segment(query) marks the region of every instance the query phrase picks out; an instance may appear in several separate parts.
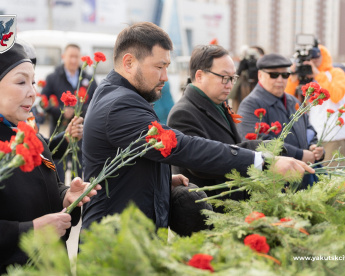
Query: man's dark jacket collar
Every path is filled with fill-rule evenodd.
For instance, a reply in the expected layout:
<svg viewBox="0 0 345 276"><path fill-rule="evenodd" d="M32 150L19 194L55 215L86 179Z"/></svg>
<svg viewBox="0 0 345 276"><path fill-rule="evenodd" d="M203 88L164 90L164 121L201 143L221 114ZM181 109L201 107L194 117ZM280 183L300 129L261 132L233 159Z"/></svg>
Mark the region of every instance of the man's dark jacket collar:
<svg viewBox="0 0 345 276"><path fill-rule="evenodd" d="M184 92L184 97L185 97L198 108L202 111L216 123L224 128L233 138L235 142L236 143L240 143L241 141L240 137L237 131L235 124L230 116L226 110L225 114L230 124L230 128L229 126L216 108L212 104L209 100L201 96L192 85L188 85L185 91Z"/></svg>
<svg viewBox="0 0 345 276"><path fill-rule="evenodd" d="M111 70L107 76L106 78L110 83L118 85L134 91L138 93L137 89L132 85L131 85L129 81L121 75L113 70Z"/></svg>

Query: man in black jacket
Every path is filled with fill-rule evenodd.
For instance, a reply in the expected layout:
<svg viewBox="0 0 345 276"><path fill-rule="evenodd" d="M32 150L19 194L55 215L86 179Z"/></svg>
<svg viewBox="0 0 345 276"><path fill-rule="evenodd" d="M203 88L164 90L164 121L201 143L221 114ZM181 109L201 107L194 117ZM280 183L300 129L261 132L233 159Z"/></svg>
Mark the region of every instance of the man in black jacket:
<svg viewBox="0 0 345 276"><path fill-rule="evenodd" d="M172 48L172 43L168 35L160 27L148 22L133 25L126 28L118 35L114 50L114 68L101 83L95 92L85 119L84 132L83 154L85 165L85 179L98 175L108 158L114 158L119 148L126 148L130 143L138 138L142 132L146 132L150 123L159 119L150 104L159 98L164 84L168 80L167 69L170 63L170 52ZM261 155L250 150L227 144L198 137L187 136L177 130L172 130L176 133L177 145L172 151L170 155L165 158L156 150L148 151L142 158L137 158L132 166L125 166L117 171L118 177L108 179L110 199L107 198L104 189L86 205L83 211L83 228L88 228L92 222L99 221L106 215L117 213L121 213L130 201L134 202L146 216L153 220L157 227L167 227L169 219L171 185L178 185L180 180L171 175L170 165L185 167L195 170L222 175L235 168L242 174L246 174L247 168L257 160L261 169L263 162ZM286 157L280 157L275 165L275 169L282 173L291 170L296 170L302 173L306 170L313 172L305 163ZM170 128L163 125L164 130Z"/></svg>
<svg viewBox="0 0 345 276"><path fill-rule="evenodd" d="M62 93L69 91L73 94L76 91L81 68L79 67L81 59L80 47L75 44L68 44L65 48L62 56L63 64L56 67L55 71L49 75L46 80L46 84L41 93L49 98L51 95L55 95L59 101L59 107L48 107L47 112L50 116L50 134L52 134L56 126L61 113L61 109L65 106L61 100ZM74 108L69 106L65 107L63 116L58 132L64 131L68 124L74 116ZM89 90L87 98L83 106L83 110L82 117L84 117L89 103L97 86L94 80ZM86 90L92 77L84 71L82 73L82 79L80 83L80 88ZM65 172L58 160L56 160L59 177L63 182L65 178ZM82 163L82 155L80 151L79 160ZM77 174L81 176L82 172L80 169ZM80 149L81 145L79 145Z"/></svg>
<svg viewBox="0 0 345 276"><path fill-rule="evenodd" d="M64 105L60 98L64 92L71 91L72 95L76 91L79 78L80 70L81 70L80 65L81 58L80 47L74 44L68 44L65 48L62 58L63 64L56 67L54 72L48 75L46 82L46 86L42 90L42 94L46 95L48 98L52 95L56 95L59 100L59 107L50 107L47 111L52 117L51 123L51 127L50 131L52 135L52 133L56 127L57 121L61 113L60 110ZM90 101L97 86L95 80L91 85L88 94L88 98L83 107L84 114L86 111L86 109ZM83 70L82 77L80 87L87 88L90 80L91 80L91 76L84 71ZM65 114L64 112L63 116L67 123L73 118L74 114L73 107L66 107Z"/></svg>
<svg viewBox="0 0 345 276"><path fill-rule="evenodd" d="M238 146L255 150L259 143L258 141L254 141L241 143L241 139L237 131L235 124L241 122L228 106L226 101L232 88L238 77L235 73L236 71L235 66L227 50L218 45L197 46L192 53L189 66L191 79L192 83L188 85L181 99L177 102L169 113L168 122L169 127L176 129L187 135L201 137L231 145L236 144ZM200 171L191 170L185 167L180 167L172 166L173 173L180 173L188 177L190 181L200 187L216 185L227 181L223 174L219 175L207 175ZM238 192L231 195L231 198L236 200L245 199L245 193ZM206 191L208 196L213 196L225 190Z"/></svg>

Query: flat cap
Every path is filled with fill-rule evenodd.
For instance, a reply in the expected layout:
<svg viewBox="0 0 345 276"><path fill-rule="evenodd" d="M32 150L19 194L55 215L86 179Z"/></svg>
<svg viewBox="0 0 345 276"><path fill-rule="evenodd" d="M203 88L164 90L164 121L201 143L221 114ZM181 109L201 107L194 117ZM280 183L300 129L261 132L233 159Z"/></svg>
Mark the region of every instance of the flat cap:
<svg viewBox="0 0 345 276"><path fill-rule="evenodd" d="M273 53L274 54L269 54L265 55L258 60L256 64L256 65L258 69L273 68L279 68L290 67L292 64L292 62L287 58L281 55Z"/></svg>

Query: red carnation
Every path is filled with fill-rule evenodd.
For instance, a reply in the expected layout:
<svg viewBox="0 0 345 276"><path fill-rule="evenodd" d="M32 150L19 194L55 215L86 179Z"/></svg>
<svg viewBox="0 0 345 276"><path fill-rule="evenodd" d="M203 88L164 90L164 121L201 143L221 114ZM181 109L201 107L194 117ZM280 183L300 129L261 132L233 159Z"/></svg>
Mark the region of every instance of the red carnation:
<svg viewBox="0 0 345 276"><path fill-rule="evenodd" d="M59 103L58 99L56 95L50 95L49 97L49 101L52 107L59 107Z"/></svg>
<svg viewBox="0 0 345 276"><path fill-rule="evenodd" d="M156 121L150 123L153 124L148 126L149 130L148 134L146 138L146 140L149 144L149 140L152 139L156 139L164 130L160 124Z"/></svg>
<svg viewBox="0 0 345 276"><path fill-rule="evenodd" d="M249 133L245 135L245 139L250 140L256 140L257 138L257 134L253 133Z"/></svg>
<svg viewBox="0 0 345 276"><path fill-rule="evenodd" d="M344 121L342 117L339 117L336 122L336 125L339 125L341 127L344 125Z"/></svg>
<svg viewBox="0 0 345 276"><path fill-rule="evenodd" d="M259 117L257 118L263 118L261 117L265 116L266 112L266 109L262 108L258 108L260 109L256 109L254 112L255 116Z"/></svg>
<svg viewBox="0 0 345 276"><path fill-rule="evenodd" d="M333 114L335 111L332 109L327 109L327 113Z"/></svg>
<svg viewBox="0 0 345 276"><path fill-rule="evenodd" d="M23 143L28 146L31 155L33 160L33 165L38 167L41 163L41 157L40 155L43 151L44 150L42 142L39 140L34 129L29 125L22 121L18 123L18 129L14 130L18 133L19 132L24 132L24 139Z"/></svg>
<svg viewBox="0 0 345 276"><path fill-rule="evenodd" d="M262 213L254 211L245 218L245 222L250 223L261 218L265 217L266 216Z"/></svg>
<svg viewBox="0 0 345 276"><path fill-rule="evenodd" d="M255 130L259 129L259 133L265 133L269 130L270 126L266 123L264 122L260 122L262 123L256 123L255 128Z"/></svg>
<svg viewBox="0 0 345 276"><path fill-rule="evenodd" d="M84 63L85 61L90 67L93 63L92 59L88 56L85 56L81 57L81 59Z"/></svg>
<svg viewBox="0 0 345 276"><path fill-rule="evenodd" d="M265 254L269 252L270 248L266 241L266 237L258 235L259 234L250 234L252 235L248 235L244 240L244 244L254 250L260 253L265 253Z"/></svg>
<svg viewBox="0 0 345 276"><path fill-rule="evenodd" d="M46 86L46 81L42 80L39 80L37 84L39 86L37 87L42 87L42 88Z"/></svg>
<svg viewBox="0 0 345 276"><path fill-rule="evenodd" d="M174 148L177 146L177 142L176 135L172 130L167 130L163 129L161 125L156 121L151 123L153 124L149 126L149 135L146 136L146 139L147 143L151 143L152 139L154 139L154 144L156 149L160 151L163 156L166 157L171 153L172 148Z"/></svg>
<svg viewBox="0 0 345 276"><path fill-rule="evenodd" d="M106 59L105 55L101 52L95 52L94 55L94 60L97 62L103 61L102 62L106 61Z"/></svg>
<svg viewBox="0 0 345 276"><path fill-rule="evenodd" d="M45 109L48 108L49 104L49 103L48 99L46 95L41 95L40 98L41 96L41 101L40 103L41 107Z"/></svg>
<svg viewBox="0 0 345 276"><path fill-rule="evenodd" d="M315 93L310 97L309 102L311 102L311 103L315 100L317 100L317 104L320 105L322 105L322 103L330 98L330 94L329 93L326 89L322 88L317 92L313 92Z"/></svg>
<svg viewBox="0 0 345 276"><path fill-rule="evenodd" d="M328 100L330 98L330 94L329 91L323 88L320 89L320 94L322 94L324 95L319 98L322 99L324 101Z"/></svg>
<svg viewBox="0 0 345 276"><path fill-rule="evenodd" d="M21 156L22 164L20 167L20 169L24 172L29 172L33 170L34 168L34 163L32 155L30 154L30 150L23 145L24 144L20 144L16 146L16 154Z"/></svg>
<svg viewBox="0 0 345 276"><path fill-rule="evenodd" d="M212 256L205 254L196 254L192 257L193 258L189 260L188 265L193 267L205 270L210 270L208 271L214 272L214 270L211 264L210 263L213 258Z"/></svg>
<svg viewBox="0 0 345 276"><path fill-rule="evenodd" d="M87 89L86 88L82 86L83 87L80 87L78 92L78 94L76 90L74 94L79 98L80 98L81 103L82 102L86 102L88 99Z"/></svg>
<svg viewBox="0 0 345 276"><path fill-rule="evenodd" d="M282 127L280 123L281 122L275 121L277 122L272 122L271 125L270 131L271 131L277 135L281 132L282 128Z"/></svg>
<svg viewBox="0 0 345 276"><path fill-rule="evenodd" d="M280 221L283 222L288 222L293 220L290 218L281 218Z"/></svg>
<svg viewBox="0 0 345 276"><path fill-rule="evenodd" d="M170 156L172 148L175 148L177 144L177 141L175 133L171 130L165 130L161 135L160 137L161 141L164 146L164 148L160 148L159 150L164 157Z"/></svg>
<svg viewBox="0 0 345 276"><path fill-rule="evenodd" d="M2 157L6 154L10 153L12 151L10 145L11 144L7 141L0 141L0 161Z"/></svg>
<svg viewBox="0 0 345 276"><path fill-rule="evenodd" d="M77 100L75 96L69 91L66 91L65 93L64 91L61 97L61 100L64 104L66 106L75 106L77 102Z"/></svg>
<svg viewBox="0 0 345 276"><path fill-rule="evenodd" d="M320 85L314 82L311 82L307 84L303 86L302 86L301 90L303 91L303 96L309 96L313 94L314 93L318 93L321 88Z"/></svg>
<svg viewBox="0 0 345 276"><path fill-rule="evenodd" d="M345 109L341 108L340 108L337 110L341 113L345 113Z"/></svg>

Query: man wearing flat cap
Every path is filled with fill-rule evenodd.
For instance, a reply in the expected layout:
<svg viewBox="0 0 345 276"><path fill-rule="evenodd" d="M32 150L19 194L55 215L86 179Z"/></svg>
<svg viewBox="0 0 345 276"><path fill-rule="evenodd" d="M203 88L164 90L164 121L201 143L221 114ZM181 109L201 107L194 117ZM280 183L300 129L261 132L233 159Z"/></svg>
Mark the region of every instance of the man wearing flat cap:
<svg viewBox="0 0 345 276"><path fill-rule="evenodd" d="M289 59L281 55L272 53L265 55L257 61L258 75L259 82L250 94L242 102L239 107L238 114L242 116L242 123L237 126L241 137L244 139L246 134L255 132L255 124L259 122L259 118L253 112L259 108L263 108L267 111L263 117L262 121L270 125L277 121L282 125L289 123L291 115L298 109L300 103L294 96L285 93L288 78L290 74L288 70L292 63ZM294 124L289 135L285 139L285 143L290 144L288 155L300 160L313 163L322 159L325 152L322 147L316 147L317 141L317 137L316 132L313 127L309 124L308 116L306 113ZM300 188L305 188L316 180L314 175L305 175ZM278 137L280 133L278 134L271 132L262 136L263 140L269 140Z"/></svg>

